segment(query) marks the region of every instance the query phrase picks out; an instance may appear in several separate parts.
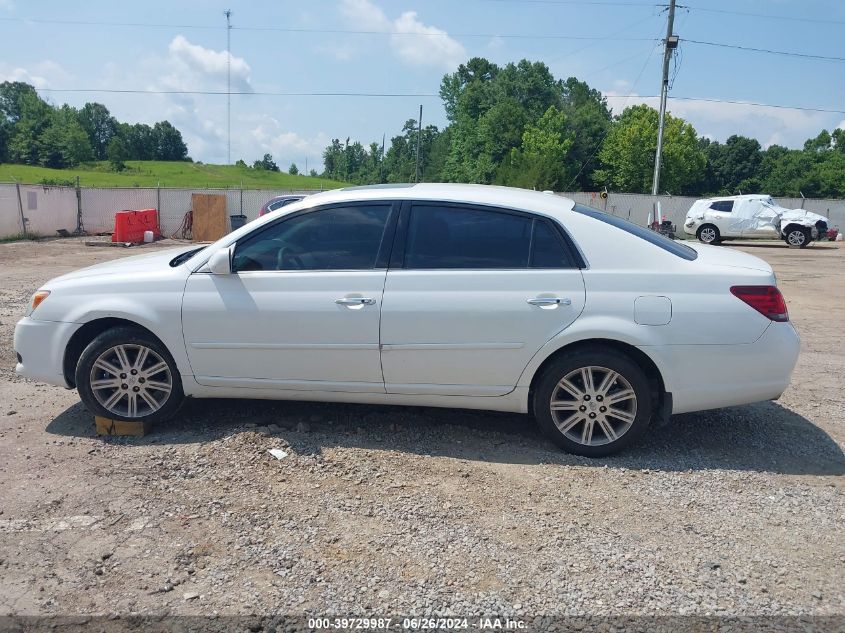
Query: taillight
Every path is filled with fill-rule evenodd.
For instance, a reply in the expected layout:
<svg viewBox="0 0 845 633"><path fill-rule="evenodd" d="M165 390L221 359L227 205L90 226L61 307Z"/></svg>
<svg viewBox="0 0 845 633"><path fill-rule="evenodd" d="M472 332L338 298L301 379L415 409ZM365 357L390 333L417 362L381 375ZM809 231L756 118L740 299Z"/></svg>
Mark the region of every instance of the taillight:
<svg viewBox="0 0 845 633"><path fill-rule="evenodd" d="M734 286L730 288L731 293L762 314L773 321L780 322L785 322L789 321L788 311L785 302L781 293L776 286Z"/></svg>

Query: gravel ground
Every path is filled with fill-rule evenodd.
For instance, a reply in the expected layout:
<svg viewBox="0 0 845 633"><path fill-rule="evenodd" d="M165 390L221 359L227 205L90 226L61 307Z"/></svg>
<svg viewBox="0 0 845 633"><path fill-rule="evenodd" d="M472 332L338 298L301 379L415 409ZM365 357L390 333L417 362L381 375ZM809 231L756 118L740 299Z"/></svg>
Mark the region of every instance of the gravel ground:
<svg viewBox="0 0 845 633"><path fill-rule="evenodd" d="M139 614L479 615L713 615L832 616L829 626L845 628L845 455L845 354L845 297L842 293L845 253L841 244L820 244L799 252L776 244L738 246L772 263L802 338L802 354L790 388L780 401L676 417L619 457L591 460L563 454L541 437L530 419L521 416L452 410L248 401L191 402L173 422L142 439L95 437L92 420L73 392L18 379L13 372L12 331L31 293L45 280L81 266L154 248L92 248L74 240L0 244L0 611L0 615ZM267 454L270 448L283 448L289 455L280 461Z"/></svg>

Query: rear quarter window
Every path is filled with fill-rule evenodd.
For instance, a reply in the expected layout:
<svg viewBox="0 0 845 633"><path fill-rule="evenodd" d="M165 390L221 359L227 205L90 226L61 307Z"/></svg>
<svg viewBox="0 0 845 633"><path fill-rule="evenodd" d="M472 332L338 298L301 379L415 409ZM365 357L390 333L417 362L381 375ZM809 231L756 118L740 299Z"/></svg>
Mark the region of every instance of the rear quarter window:
<svg viewBox="0 0 845 633"><path fill-rule="evenodd" d="M576 204L572 210L615 227L639 238L663 250L683 259L690 261L697 259L698 255L697 251L690 247L677 241L668 238L661 234L623 219L584 205Z"/></svg>

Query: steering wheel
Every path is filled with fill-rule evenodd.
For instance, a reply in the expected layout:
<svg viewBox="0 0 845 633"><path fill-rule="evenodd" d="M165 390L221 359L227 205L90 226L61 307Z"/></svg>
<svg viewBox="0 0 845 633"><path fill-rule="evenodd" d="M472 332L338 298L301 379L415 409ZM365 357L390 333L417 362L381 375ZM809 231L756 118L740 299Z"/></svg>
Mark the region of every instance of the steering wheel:
<svg viewBox="0 0 845 633"><path fill-rule="evenodd" d="M276 270L302 270L305 268L304 263L299 253L290 247L284 246L279 248L277 252ZM290 264L294 264L295 268L291 268Z"/></svg>

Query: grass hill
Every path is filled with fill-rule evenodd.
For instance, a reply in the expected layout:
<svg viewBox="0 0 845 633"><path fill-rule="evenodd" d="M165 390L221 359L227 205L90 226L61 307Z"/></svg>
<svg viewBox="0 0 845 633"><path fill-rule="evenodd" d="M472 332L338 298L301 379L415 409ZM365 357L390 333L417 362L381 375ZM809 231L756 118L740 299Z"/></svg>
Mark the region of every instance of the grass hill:
<svg viewBox="0 0 845 633"><path fill-rule="evenodd" d="M187 188L226 187L241 187L254 189L329 189L344 187L345 183L314 177L259 170L231 165L216 165L186 162L154 161L127 161L125 170L121 172L112 172L108 162L93 162L69 169L57 169L15 164L0 164L0 182L18 182L30 184L65 185L74 186L78 175L81 186L96 187L183 187Z"/></svg>

